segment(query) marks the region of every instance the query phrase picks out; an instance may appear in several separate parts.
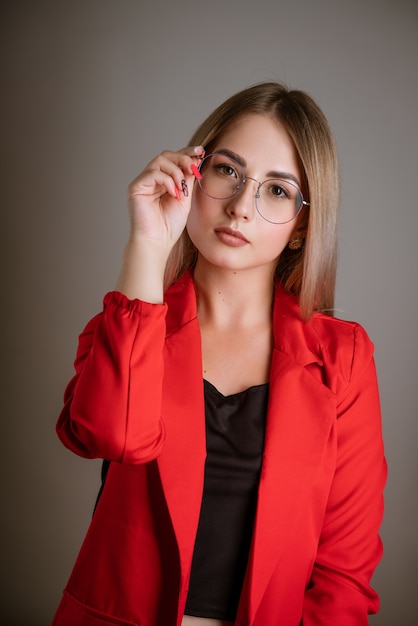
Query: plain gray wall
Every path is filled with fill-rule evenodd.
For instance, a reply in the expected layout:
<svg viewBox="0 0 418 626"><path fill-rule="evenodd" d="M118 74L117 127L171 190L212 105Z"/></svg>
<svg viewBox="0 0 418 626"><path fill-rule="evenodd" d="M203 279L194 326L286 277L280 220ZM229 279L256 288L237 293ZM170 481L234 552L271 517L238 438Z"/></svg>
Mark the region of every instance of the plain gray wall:
<svg viewBox="0 0 418 626"><path fill-rule="evenodd" d="M158 151L183 146L199 122L224 98L257 81L276 79L309 92L320 103L335 133L341 161L343 195L340 236L340 264L337 305L340 316L363 323L376 345L386 445L390 473L386 493L386 515L382 530L386 553L373 581L381 596L381 614L370 619L375 626L417 626L418 614L416 599L418 559L417 462L417 195L418 98L417 77L418 6L415 0L360 0L226 1L174 1L107 0L14 2L2 2L1 67L2 144L1 181L2 214L1 473L1 555L2 573L0 621L7 626L44 626L49 624L90 520L99 481L99 462L80 459L63 449L53 432L65 385L71 376L78 332L101 305L102 295L114 285L128 228L125 186Z"/></svg>

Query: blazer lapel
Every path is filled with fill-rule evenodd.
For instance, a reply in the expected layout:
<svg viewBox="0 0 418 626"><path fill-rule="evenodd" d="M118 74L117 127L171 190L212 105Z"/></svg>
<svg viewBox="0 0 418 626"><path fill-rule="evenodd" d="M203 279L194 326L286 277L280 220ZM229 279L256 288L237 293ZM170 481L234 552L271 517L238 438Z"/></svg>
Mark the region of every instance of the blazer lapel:
<svg viewBox="0 0 418 626"><path fill-rule="evenodd" d="M168 305L167 334L165 349L165 375L164 384L166 405L163 405L163 418L166 431L166 441L162 452L157 461L167 505L178 544L181 570L181 586L185 582L191 563L200 510L204 476L204 467L206 455L206 441L200 331L196 315L196 300L192 277L186 274L167 294Z"/></svg>
<svg viewBox="0 0 418 626"><path fill-rule="evenodd" d="M322 365L320 356L308 346L305 337L306 326L293 309L295 302L289 295L282 293L275 306L275 346L272 357L269 404L266 429L265 445L252 547L239 609L239 617L243 623L252 623L266 588L284 550L289 546L305 540L301 535L301 528L306 527L306 517L312 509L312 502L316 502L315 490L327 480L331 481L333 464L328 456L335 454L335 447L332 443L336 406L335 396L325 385L308 371L309 364ZM286 565L282 574L286 577Z"/></svg>

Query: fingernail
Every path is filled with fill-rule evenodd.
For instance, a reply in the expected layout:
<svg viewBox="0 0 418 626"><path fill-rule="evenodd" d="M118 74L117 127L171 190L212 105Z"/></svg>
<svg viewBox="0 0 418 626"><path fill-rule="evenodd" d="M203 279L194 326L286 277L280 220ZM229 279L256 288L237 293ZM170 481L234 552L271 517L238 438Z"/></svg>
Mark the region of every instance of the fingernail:
<svg viewBox="0 0 418 626"><path fill-rule="evenodd" d="M184 179L181 181L182 189L183 193L185 197L188 197L188 186L185 180Z"/></svg>
<svg viewBox="0 0 418 626"><path fill-rule="evenodd" d="M191 166L191 170L197 179L201 179L202 177L202 176L199 170L196 166L197 165L192 164Z"/></svg>
<svg viewBox="0 0 418 626"><path fill-rule="evenodd" d="M180 202L181 198L181 197L179 189L176 186L175 191L176 197Z"/></svg>

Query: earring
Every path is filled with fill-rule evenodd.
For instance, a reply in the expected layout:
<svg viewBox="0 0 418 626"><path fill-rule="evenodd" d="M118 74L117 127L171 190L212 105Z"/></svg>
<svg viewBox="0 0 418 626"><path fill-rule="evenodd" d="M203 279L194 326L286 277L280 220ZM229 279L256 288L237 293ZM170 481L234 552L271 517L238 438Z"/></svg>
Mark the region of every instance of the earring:
<svg viewBox="0 0 418 626"><path fill-rule="evenodd" d="M288 244L289 249L293 250L297 250L301 248L303 244L303 239L300 237L295 237L290 240Z"/></svg>

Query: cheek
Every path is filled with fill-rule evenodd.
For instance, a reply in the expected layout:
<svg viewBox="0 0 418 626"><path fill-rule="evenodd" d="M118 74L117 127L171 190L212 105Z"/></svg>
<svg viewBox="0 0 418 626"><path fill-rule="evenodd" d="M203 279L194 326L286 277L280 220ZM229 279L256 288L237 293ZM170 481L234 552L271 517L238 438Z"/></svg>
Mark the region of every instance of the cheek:
<svg viewBox="0 0 418 626"><path fill-rule="evenodd" d="M270 254L274 254L278 257L289 242L293 229L293 224L283 225L276 225L268 224L268 228L264 228L261 239L266 250L268 250Z"/></svg>

